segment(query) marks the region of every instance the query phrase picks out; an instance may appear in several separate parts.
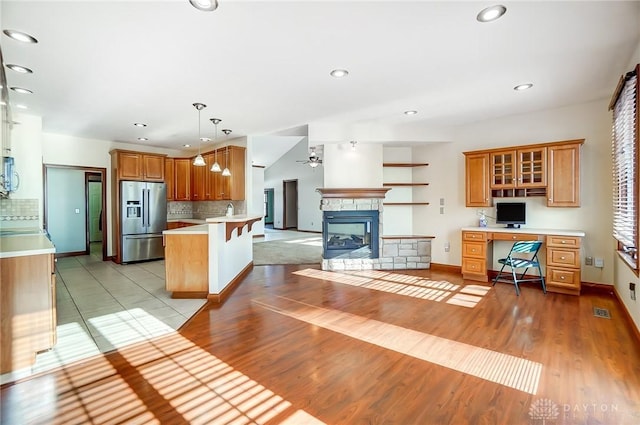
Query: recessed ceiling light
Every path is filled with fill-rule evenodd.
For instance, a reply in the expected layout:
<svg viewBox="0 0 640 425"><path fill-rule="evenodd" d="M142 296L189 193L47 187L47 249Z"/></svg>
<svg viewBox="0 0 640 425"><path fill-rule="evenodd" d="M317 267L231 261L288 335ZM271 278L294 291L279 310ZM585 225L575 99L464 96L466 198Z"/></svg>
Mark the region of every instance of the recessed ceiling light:
<svg viewBox="0 0 640 425"><path fill-rule="evenodd" d="M142 137L140 137L136 140L141 141L148 141L148 138Z"/></svg>
<svg viewBox="0 0 640 425"><path fill-rule="evenodd" d="M27 94L33 94L33 91L32 91L28 89L17 87L11 87L10 89L18 93Z"/></svg>
<svg viewBox="0 0 640 425"><path fill-rule="evenodd" d="M32 73L34 72L30 69L19 65L11 64L7 64L6 67L12 70L17 72L26 74L28 73Z"/></svg>
<svg viewBox="0 0 640 425"><path fill-rule="evenodd" d="M523 91L532 88L533 84L531 83L527 83L525 84L521 84L514 87L513 89L517 91Z"/></svg>
<svg viewBox="0 0 640 425"><path fill-rule="evenodd" d="M189 144L184 144L183 147L187 147L187 148L192 146Z"/></svg>
<svg viewBox="0 0 640 425"><path fill-rule="evenodd" d="M147 127L147 124L136 122L138 123L134 123L133 125L139 127Z"/></svg>
<svg viewBox="0 0 640 425"><path fill-rule="evenodd" d="M192 6L193 6L197 9L203 11L213 11L217 9L218 5L218 1L216 0L189 0Z"/></svg>
<svg viewBox="0 0 640 425"><path fill-rule="evenodd" d="M350 73L347 70L343 69L335 69L330 72L330 75L336 78L340 78L345 77Z"/></svg>
<svg viewBox="0 0 640 425"><path fill-rule="evenodd" d="M21 109L25 110L29 108L25 105L21 104L17 104L15 105L17 109Z"/></svg>
<svg viewBox="0 0 640 425"><path fill-rule="evenodd" d="M408 110L403 113L406 115L414 115L418 113L416 110Z"/></svg>
<svg viewBox="0 0 640 425"><path fill-rule="evenodd" d="M4 30L3 33L9 37L15 40L27 43L31 43L33 44L38 43L38 40L32 36L28 34L19 31L11 30Z"/></svg>
<svg viewBox="0 0 640 425"><path fill-rule="evenodd" d="M476 19L480 22L491 22L496 20L505 14L506 10L506 7L502 5L495 5L486 8L479 12Z"/></svg>
<svg viewBox="0 0 640 425"><path fill-rule="evenodd" d="M210 138L206 137L202 137L201 136L200 141L205 142L210 142L211 140Z"/></svg>

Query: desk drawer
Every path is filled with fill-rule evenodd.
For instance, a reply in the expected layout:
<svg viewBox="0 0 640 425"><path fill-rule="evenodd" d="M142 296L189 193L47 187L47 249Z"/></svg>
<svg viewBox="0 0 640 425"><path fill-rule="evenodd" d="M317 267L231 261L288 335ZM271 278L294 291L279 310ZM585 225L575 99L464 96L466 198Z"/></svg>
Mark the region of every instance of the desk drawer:
<svg viewBox="0 0 640 425"><path fill-rule="evenodd" d="M554 235L548 235L547 238L546 243L548 247L559 247L579 249L580 245L581 237L560 236Z"/></svg>
<svg viewBox="0 0 640 425"><path fill-rule="evenodd" d="M486 266L486 260L477 258L462 258L462 272L463 274L467 273L472 274L482 274L486 275L487 271Z"/></svg>
<svg viewBox="0 0 640 425"><path fill-rule="evenodd" d="M484 232L463 231L462 234L462 240L465 241L487 241L487 234L488 233Z"/></svg>
<svg viewBox="0 0 640 425"><path fill-rule="evenodd" d="M578 250L565 249L561 249L553 247L547 247L547 266L555 266L573 268L580 268L580 259Z"/></svg>
<svg viewBox="0 0 640 425"><path fill-rule="evenodd" d="M549 286L553 286L560 287L568 289L578 289L579 291L581 281L580 270L576 270L562 269L551 267L547 268L546 284Z"/></svg>
<svg viewBox="0 0 640 425"><path fill-rule="evenodd" d="M477 258L486 259L486 251L487 245L483 242L463 242L462 253L462 257L472 257Z"/></svg>
<svg viewBox="0 0 640 425"><path fill-rule="evenodd" d="M533 234L513 233L506 233L494 232L493 235L493 240L501 240L503 241L507 240L512 241L538 241L538 236Z"/></svg>

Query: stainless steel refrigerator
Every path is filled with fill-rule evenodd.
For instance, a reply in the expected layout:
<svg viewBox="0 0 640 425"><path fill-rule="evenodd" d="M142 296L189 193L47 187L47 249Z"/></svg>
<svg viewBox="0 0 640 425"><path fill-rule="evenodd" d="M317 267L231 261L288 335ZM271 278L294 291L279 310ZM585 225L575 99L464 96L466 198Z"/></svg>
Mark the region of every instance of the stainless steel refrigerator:
<svg viewBox="0 0 640 425"><path fill-rule="evenodd" d="M120 193L121 217L121 263L165 258L162 240L162 231L166 229L167 208L166 183L156 183L132 181L121 181Z"/></svg>

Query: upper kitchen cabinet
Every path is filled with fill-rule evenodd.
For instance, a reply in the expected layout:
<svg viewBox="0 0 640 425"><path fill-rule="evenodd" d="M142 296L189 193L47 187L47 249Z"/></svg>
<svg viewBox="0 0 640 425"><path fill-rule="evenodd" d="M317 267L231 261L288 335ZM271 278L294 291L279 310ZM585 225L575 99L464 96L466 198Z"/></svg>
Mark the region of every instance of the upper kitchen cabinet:
<svg viewBox="0 0 640 425"><path fill-rule="evenodd" d="M191 159L187 158L174 158L175 169L174 180L175 191L174 200L177 201L187 201L191 200Z"/></svg>
<svg viewBox="0 0 640 425"><path fill-rule="evenodd" d="M491 189L537 188L546 186L546 147L512 149L504 151L495 151L490 154L491 162Z"/></svg>
<svg viewBox="0 0 640 425"><path fill-rule="evenodd" d="M238 146L228 146L217 151L218 160L222 168L228 168L231 174L230 176L223 176L222 173L215 173L215 188L216 192L215 196L216 200L245 200L245 148Z"/></svg>
<svg viewBox="0 0 640 425"><path fill-rule="evenodd" d="M153 154L132 151L118 150L111 151L113 169L114 167L117 171L117 180L132 180L156 182L163 182L165 179L165 155Z"/></svg>
<svg viewBox="0 0 640 425"><path fill-rule="evenodd" d="M547 197L547 205L551 207L580 207L580 146L584 143L584 139L574 140L469 152L465 152L466 186L466 206L477 207L491 206L491 198L543 196Z"/></svg>
<svg viewBox="0 0 640 425"><path fill-rule="evenodd" d="M580 150L584 140L578 140L573 143L564 145L552 146L548 148L548 161L549 167L547 193L547 206L552 207L576 207L580 206Z"/></svg>
<svg viewBox="0 0 640 425"><path fill-rule="evenodd" d="M175 198L175 160L172 158L165 158L165 172L167 201L173 201Z"/></svg>
<svg viewBox="0 0 640 425"><path fill-rule="evenodd" d="M490 206L491 202L489 180L489 153L465 153L465 158L466 206L471 207L481 207Z"/></svg>

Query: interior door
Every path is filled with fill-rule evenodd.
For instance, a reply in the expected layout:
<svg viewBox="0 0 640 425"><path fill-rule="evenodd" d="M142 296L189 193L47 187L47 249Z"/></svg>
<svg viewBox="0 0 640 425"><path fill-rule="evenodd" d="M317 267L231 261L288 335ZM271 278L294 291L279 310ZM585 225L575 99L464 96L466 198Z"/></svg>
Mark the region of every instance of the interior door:
<svg viewBox="0 0 640 425"><path fill-rule="evenodd" d="M297 190L298 180L285 180L283 183L283 200L284 204L283 215L283 229L293 228L297 229L298 223L298 188Z"/></svg>

